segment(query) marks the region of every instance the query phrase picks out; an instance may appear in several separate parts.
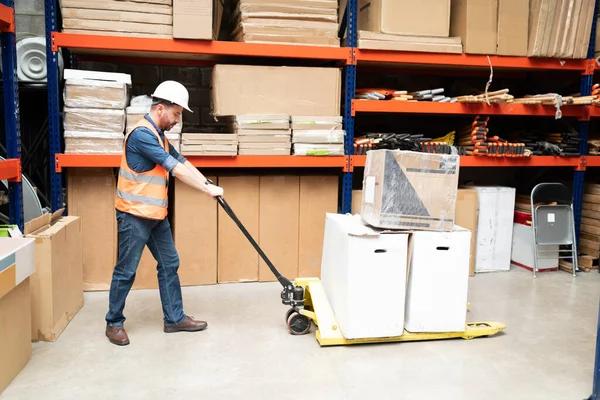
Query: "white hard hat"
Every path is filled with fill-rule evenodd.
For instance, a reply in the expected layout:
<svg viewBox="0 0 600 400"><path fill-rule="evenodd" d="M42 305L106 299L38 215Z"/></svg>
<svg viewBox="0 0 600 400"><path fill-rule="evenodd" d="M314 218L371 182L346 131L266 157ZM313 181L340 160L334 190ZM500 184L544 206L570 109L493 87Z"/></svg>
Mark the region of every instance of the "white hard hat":
<svg viewBox="0 0 600 400"><path fill-rule="evenodd" d="M165 81L159 84L152 95L153 98L158 98L169 101L180 106L184 108L190 112L194 112L188 107L189 95L188 90L184 86L178 82L170 80L171 81Z"/></svg>

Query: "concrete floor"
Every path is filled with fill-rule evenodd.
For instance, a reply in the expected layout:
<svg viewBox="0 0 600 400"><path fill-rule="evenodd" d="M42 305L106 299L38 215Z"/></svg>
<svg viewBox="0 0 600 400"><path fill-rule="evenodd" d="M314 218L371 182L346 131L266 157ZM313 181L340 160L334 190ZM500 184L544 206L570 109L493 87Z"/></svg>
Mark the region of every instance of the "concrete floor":
<svg viewBox="0 0 600 400"><path fill-rule="evenodd" d="M584 399L591 395L598 304L600 289L600 273L582 274L574 280L565 272L543 273L535 282L527 271L515 270L507 273L479 275L470 280L470 321L503 321L508 329L497 336L469 341L461 340L320 348L313 335L298 337L290 336L283 322L286 309L279 301L279 286L275 284L239 284L183 288L187 314L209 320L209 330L198 333L164 334L158 291L133 291L129 298L126 310L128 332L132 343L126 347L113 346L104 336L104 318L107 302L107 293L86 293L84 307L55 343L34 343L32 360L0 397L4 400L29 399L104 399L116 396L126 399L256 399L292 397L306 399L369 399L420 400L424 399L467 400L473 399L550 400Z"/></svg>

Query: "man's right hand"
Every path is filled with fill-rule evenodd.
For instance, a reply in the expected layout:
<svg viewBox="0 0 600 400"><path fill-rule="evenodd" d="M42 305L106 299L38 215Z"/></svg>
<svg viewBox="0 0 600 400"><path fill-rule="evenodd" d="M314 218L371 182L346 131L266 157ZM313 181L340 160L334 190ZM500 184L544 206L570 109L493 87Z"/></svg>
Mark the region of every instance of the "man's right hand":
<svg viewBox="0 0 600 400"><path fill-rule="evenodd" d="M223 196L224 191L221 187L210 184L208 184L209 194L210 195L213 197Z"/></svg>

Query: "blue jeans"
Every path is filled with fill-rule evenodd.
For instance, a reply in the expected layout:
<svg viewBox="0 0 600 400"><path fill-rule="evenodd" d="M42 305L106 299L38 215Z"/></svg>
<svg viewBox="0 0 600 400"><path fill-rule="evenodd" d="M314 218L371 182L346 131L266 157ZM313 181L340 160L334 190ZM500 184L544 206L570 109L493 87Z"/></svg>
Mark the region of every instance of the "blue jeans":
<svg viewBox="0 0 600 400"><path fill-rule="evenodd" d="M106 316L107 326L123 326L125 319L123 312L127 297L135 280L136 272L145 246L147 245L158 264L157 268L160 298L162 305L165 325L177 325L184 321L186 317L183 311L182 293L178 274L179 262L179 257L175 247L168 219L158 220L145 219L126 213L117 210L116 215L118 226L118 260L114 270L109 295L109 310Z"/></svg>

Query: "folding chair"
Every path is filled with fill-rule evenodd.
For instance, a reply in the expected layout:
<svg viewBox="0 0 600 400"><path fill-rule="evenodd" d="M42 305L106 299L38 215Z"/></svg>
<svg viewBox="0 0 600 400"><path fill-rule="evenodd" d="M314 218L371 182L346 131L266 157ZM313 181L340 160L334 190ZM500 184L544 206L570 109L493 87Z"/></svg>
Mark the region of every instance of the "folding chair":
<svg viewBox="0 0 600 400"><path fill-rule="evenodd" d="M533 277L537 278L538 264L538 259L545 258L540 256L551 251L556 258L556 248L547 251L537 247L550 246L570 246L570 250L559 247L558 259L572 259L573 273L574 278L578 269L578 264L574 213L572 203L572 195L570 191L565 185L558 183L543 183L535 186L531 193L532 225L534 252L534 266ZM561 255L567 253L570 255Z"/></svg>

